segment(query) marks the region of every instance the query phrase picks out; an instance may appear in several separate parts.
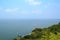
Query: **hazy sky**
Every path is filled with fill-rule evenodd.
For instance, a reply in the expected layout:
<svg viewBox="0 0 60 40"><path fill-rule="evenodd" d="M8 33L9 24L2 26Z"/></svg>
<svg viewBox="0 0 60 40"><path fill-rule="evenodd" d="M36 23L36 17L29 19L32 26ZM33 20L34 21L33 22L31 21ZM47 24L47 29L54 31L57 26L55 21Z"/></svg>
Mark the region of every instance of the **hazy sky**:
<svg viewBox="0 0 60 40"><path fill-rule="evenodd" d="M0 19L60 19L60 0L0 0Z"/></svg>

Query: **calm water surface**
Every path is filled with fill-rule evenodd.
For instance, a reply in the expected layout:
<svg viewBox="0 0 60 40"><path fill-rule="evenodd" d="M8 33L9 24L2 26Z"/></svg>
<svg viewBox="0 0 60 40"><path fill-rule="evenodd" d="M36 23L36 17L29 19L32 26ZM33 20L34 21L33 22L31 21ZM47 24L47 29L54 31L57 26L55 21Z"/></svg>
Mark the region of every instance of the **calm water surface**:
<svg viewBox="0 0 60 40"><path fill-rule="evenodd" d="M18 34L25 35L29 33L35 28L41 28L48 27L49 26L57 23L60 22L60 19L47 19L49 20L45 19L47 20L0 20L0 40L12 40L15 36L16 38Z"/></svg>

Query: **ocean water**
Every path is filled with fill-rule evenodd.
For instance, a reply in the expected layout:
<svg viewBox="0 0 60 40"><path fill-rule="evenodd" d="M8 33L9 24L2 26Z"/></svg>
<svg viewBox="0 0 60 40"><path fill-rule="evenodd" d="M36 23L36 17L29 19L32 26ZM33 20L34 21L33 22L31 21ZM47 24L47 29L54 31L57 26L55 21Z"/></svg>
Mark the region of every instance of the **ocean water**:
<svg viewBox="0 0 60 40"><path fill-rule="evenodd" d="M39 19L35 20L31 19L33 20L0 20L0 40L13 40L13 38L17 37L18 34L23 35L29 34L34 28L42 28L50 26L54 24L56 24L60 22L60 19Z"/></svg>

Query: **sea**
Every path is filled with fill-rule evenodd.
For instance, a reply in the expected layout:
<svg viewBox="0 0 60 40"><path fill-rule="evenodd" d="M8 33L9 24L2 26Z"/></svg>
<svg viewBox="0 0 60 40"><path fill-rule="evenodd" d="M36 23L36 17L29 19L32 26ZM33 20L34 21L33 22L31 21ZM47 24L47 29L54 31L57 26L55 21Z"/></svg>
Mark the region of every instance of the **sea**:
<svg viewBox="0 0 60 40"><path fill-rule="evenodd" d="M60 22L60 19L0 19L0 40L12 40L17 37L19 36L17 35L21 35L21 36L31 33L33 29L38 28L46 28L52 25L57 24Z"/></svg>

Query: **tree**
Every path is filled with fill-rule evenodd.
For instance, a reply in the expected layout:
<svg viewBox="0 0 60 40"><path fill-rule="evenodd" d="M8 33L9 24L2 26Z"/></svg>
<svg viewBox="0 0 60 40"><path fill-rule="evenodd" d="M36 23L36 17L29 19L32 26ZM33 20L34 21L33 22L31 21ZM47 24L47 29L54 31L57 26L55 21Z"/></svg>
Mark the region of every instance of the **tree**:
<svg viewBox="0 0 60 40"><path fill-rule="evenodd" d="M17 40L15 37L13 40Z"/></svg>
<svg viewBox="0 0 60 40"><path fill-rule="evenodd" d="M30 35L27 35L22 38L29 39L32 37Z"/></svg>

